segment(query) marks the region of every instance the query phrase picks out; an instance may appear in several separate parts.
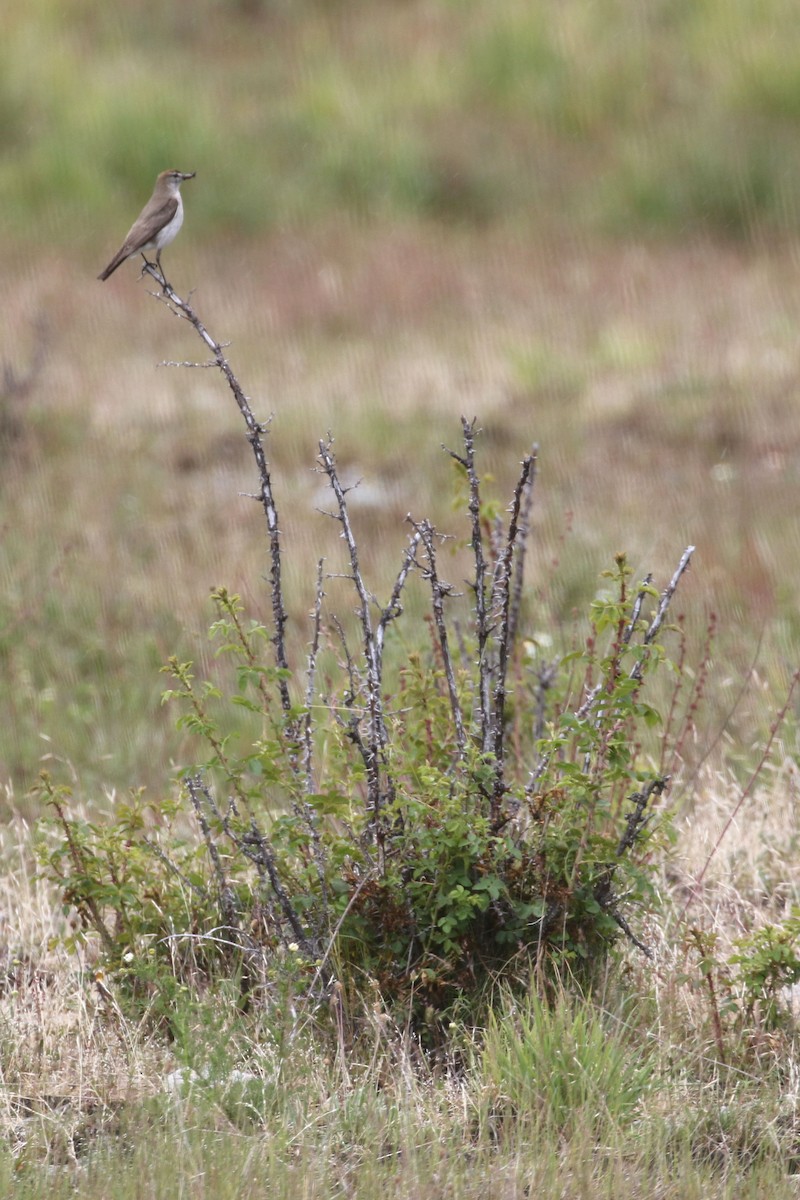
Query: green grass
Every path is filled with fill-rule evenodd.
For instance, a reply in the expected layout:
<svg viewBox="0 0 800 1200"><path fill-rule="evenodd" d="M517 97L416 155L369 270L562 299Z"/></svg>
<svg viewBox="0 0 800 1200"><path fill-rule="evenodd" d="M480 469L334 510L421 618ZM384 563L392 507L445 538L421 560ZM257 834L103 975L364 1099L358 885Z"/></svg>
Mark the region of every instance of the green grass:
<svg viewBox="0 0 800 1200"><path fill-rule="evenodd" d="M510 996L491 1014L478 1056L478 1073L488 1094L492 1095L491 1107L494 1119L513 1128L529 1123L541 1133L548 1129L554 1137L577 1130L604 1143L617 1131L633 1124L640 1107L654 1083L656 1069L652 1043L637 1046L634 1039L625 1037L625 1023L606 1020L601 1012L566 994L549 1003L536 995L536 982L532 979L530 995L520 1001Z"/></svg>

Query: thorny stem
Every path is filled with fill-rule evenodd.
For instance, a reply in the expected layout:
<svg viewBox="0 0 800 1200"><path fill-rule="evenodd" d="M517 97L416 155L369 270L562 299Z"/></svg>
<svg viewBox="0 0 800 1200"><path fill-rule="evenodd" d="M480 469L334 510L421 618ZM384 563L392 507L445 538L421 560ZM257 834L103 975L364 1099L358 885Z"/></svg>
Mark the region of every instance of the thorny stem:
<svg viewBox="0 0 800 1200"><path fill-rule="evenodd" d="M214 364L223 375L235 399L246 425L248 438L256 463L260 485L258 497L266 516L270 554L270 576L273 620L275 631L273 637L277 667L288 672L285 633L287 618L282 589L280 532L277 507L274 498L270 472L263 443L266 427L256 420L249 401L223 352L223 346L212 337L189 302L179 296L154 264L147 263L142 271L152 277L162 290L163 296L158 296L174 314L189 322L211 352ZM287 678L279 678L278 684L282 707L286 715L292 710ZM295 741L297 732L293 722L287 729L289 741Z"/></svg>
<svg viewBox="0 0 800 1200"><path fill-rule="evenodd" d="M385 632L389 623L401 615L403 610L400 601L401 593L410 572L415 564L415 555L420 539L419 533L416 529L410 540L407 548L388 603L381 613L376 632L376 646L379 669L381 669L384 644Z"/></svg>
<svg viewBox="0 0 800 1200"><path fill-rule="evenodd" d="M514 492L506 543L498 563L496 591L499 611L498 656L494 695L493 738L494 766L495 777L490 815L493 826L497 824L505 788L504 771L505 749L504 745L506 688L511 632L510 606L511 602L511 580L513 557L520 531L520 511L522 502L534 464L534 456L528 455L523 461L521 474Z"/></svg>
<svg viewBox="0 0 800 1200"><path fill-rule="evenodd" d="M667 611L676 591L682 576L688 568L695 549L691 544L685 550L669 583L662 593L657 611L643 638L643 645L650 645L655 639L659 632L665 618ZM639 674L634 677L638 678L641 671L641 664L637 664ZM637 668L635 667L631 674L632 679Z"/></svg>
<svg viewBox="0 0 800 1200"><path fill-rule="evenodd" d="M300 919L281 880L272 848L253 820L251 820L250 832L243 835L233 832L227 817L223 821L224 830L237 849L253 862L262 880L268 880L280 906L282 912L291 929L298 944L307 956L313 957L314 948L308 937Z"/></svg>
<svg viewBox="0 0 800 1200"><path fill-rule="evenodd" d="M373 830L382 847L385 832L381 823L382 810L395 794L393 781L387 770L382 782L381 767L389 740L385 719L382 688L383 656L386 629L390 623L402 614L401 595L410 573L416 565L416 551L420 541L420 533L416 530L409 541L388 602L380 611L380 616L374 629L370 613L370 604L377 603L367 590L360 567L357 545L350 521L346 498L346 491L339 479L330 441L319 443L320 451L319 457L337 501L338 512L328 514L340 523L350 562L350 573L347 577L354 584L360 603L357 613L361 626L366 670L366 684L369 733L366 739L362 736L357 716L353 713L350 722L346 725L348 736L357 747L363 760L367 776L367 803L372 812ZM345 651L352 704L356 695L356 672L341 625L334 619Z"/></svg>
<svg viewBox="0 0 800 1200"><path fill-rule="evenodd" d="M319 652L322 601L324 596L323 585L323 558L318 561L314 608L312 615L313 629L307 664L306 711L303 720L303 767L306 796L310 796L314 791L313 758L313 730L312 715L317 659ZM307 801L303 807L303 818L309 830L315 867L320 887L323 913L327 915L328 901L328 889L324 866L324 854L317 816L311 805Z"/></svg>
<svg viewBox="0 0 800 1200"><path fill-rule="evenodd" d="M490 665L488 659L488 641L490 632L486 599L486 564L484 556L481 522L480 481L475 465L474 451L475 419L471 422L461 417L465 449L463 457L452 451L447 451L454 460L461 464L467 475L469 486L469 509L472 525L471 543L475 560L476 572L474 587L475 597L476 629L478 648L480 731L481 750L485 753L490 750Z"/></svg>
<svg viewBox="0 0 800 1200"><path fill-rule="evenodd" d="M193 893L206 903L209 899L209 894L207 889L192 881L164 851L160 845L152 839L145 837L143 843L181 883L187 890Z"/></svg>
<svg viewBox="0 0 800 1200"><path fill-rule="evenodd" d="M458 748L459 758L463 758L466 745L466 735L460 701L458 695L445 618L443 600L452 591L451 586L439 579L437 571L433 528L427 520L418 524L414 524L414 528L425 549L428 566L421 569L424 578L427 577L431 585L434 620L443 660Z"/></svg>
<svg viewBox="0 0 800 1200"><path fill-rule="evenodd" d="M660 798L669 783L668 777L660 777L649 781L642 791L634 793L630 798L633 804L633 808L628 815L625 828L616 849L616 860L608 864L595 885L593 894L596 901L612 918L633 944L650 958L654 957L650 948L634 935L627 922L618 909L619 899L613 891L613 883L618 864L626 852L632 848L639 839L649 819L648 806L653 797Z"/></svg>
<svg viewBox="0 0 800 1200"><path fill-rule="evenodd" d="M482 515L480 481L475 462L476 422L462 417L464 456L448 451L464 470L468 481L474 575L478 697L475 723L481 753L495 766L489 811L496 836L505 789L507 673L521 608L525 558L537 461L535 448L524 460L512 501L506 541L499 519L490 526ZM385 811L394 794L388 755L389 740L382 689L384 639L388 624L402 613L401 596L422 545L429 565L422 569L432 587L435 626L443 659L459 755L463 759L468 743L445 622L444 601L451 588L437 577L434 528L426 521L415 525L387 606L381 609L365 586L343 486L338 476L330 439L319 442L319 458L336 499L338 511L332 514L339 523L351 565L348 577L357 592L364 666L355 667L341 629L350 693L346 702L351 711L348 731L366 766L369 830L364 839L376 839L382 852L386 835ZM282 590L280 529L263 439L267 428L258 422L220 344L209 333L189 302L178 296L154 264L144 268L162 289L160 298L176 316L189 322L212 354L212 363L226 380L244 419L260 482L259 499L267 519L275 657L280 671L278 685L297 788L294 794L310 797L314 791L312 711L319 651L323 597L323 564L319 563L305 693L306 711L302 719L293 715L289 691L285 631L287 619ZM208 788L197 775L186 780L188 791L208 849L228 926L245 937L207 813L211 812L236 850L254 865L265 892L271 891L271 916L286 941L290 931L308 959L321 955L321 923L294 894L295 881L283 874L276 848L251 816L246 832L234 827L230 814L239 817L232 798L228 815L220 817ZM622 648L635 636L641 639L641 655L628 676L638 683L681 577L689 564L694 548L688 546L645 631L640 623L649 578L634 601L629 625L619 618L611 670L586 698L576 716L587 717L617 681ZM636 843L646 823L648 802L664 790L667 779L656 779L631 798L634 806L618 844L599 865L593 897L631 940L648 954L647 947L634 936L619 910L620 899L613 886L621 857ZM362 845L368 867L331 932L314 977L312 993L332 953L341 927L363 890L379 870ZM551 900L539 921L542 937L565 909L564 900ZM325 867L318 841L314 841L324 917L328 915ZM530 796L550 760L543 754L525 791ZM249 654L247 636L231 608L230 613L241 644ZM203 715L189 683L183 680L185 692L202 720ZM356 707L357 696L365 690L367 721ZM314 810L305 805L313 838L315 831ZM94 918L103 935L102 916ZM243 798L234 776L234 790ZM373 603L380 615L372 616Z"/></svg>
<svg viewBox="0 0 800 1200"><path fill-rule="evenodd" d="M358 713L356 709L356 699L361 689L359 676L347 640L345 632L338 617L334 613L331 617L331 624L335 630L342 648L345 661L339 664L345 670L348 681L348 691L343 700L343 707L349 711L349 718L346 722L335 705L330 709L336 722L345 730L346 735L359 751L368 777L370 765L369 752L361 736Z"/></svg>
<svg viewBox="0 0 800 1200"><path fill-rule="evenodd" d="M339 639L344 656L344 667L347 675L349 692L345 698L345 706L352 709L354 707L359 689L358 679L355 664L351 654L344 629L338 617L334 613L331 617L331 623Z"/></svg>
<svg viewBox="0 0 800 1200"><path fill-rule="evenodd" d="M508 624L508 639L510 647L514 645L520 615L524 578L525 562L530 531L533 504L534 488L538 467L538 445L534 445L529 456L530 466L522 491L522 502L519 523L519 536L517 540L517 551L514 561L514 574Z"/></svg>
<svg viewBox="0 0 800 1200"><path fill-rule="evenodd" d="M643 582L637 595L632 609L630 619L624 630L622 637L622 641L625 645L629 644L632 635L636 628L641 615L641 611L650 586L653 578L652 574L648 574Z"/></svg>
<svg viewBox="0 0 800 1200"><path fill-rule="evenodd" d="M377 828L380 820L382 804L380 762L381 753L388 741L384 718L381 688L381 662L370 614L370 600L360 568L357 545L350 521L346 500L346 490L339 480L329 442L319 441L319 459L328 477L337 502L338 510L336 517L342 527L342 535L347 546L351 569L351 577L361 604L356 613L361 625L366 666L367 704L369 715L369 735L367 740L365 762L368 780L368 801Z"/></svg>
<svg viewBox="0 0 800 1200"><path fill-rule="evenodd" d="M303 769L305 777L307 794L314 792L314 784L312 770L313 745L312 728L312 709L314 696L316 667L319 650L322 600L324 596L323 583L323 567L324 561L321 557L318 562L314 609L312 613L312 639L310 645L307 666L306 701L306 711L303 723Z"/></svg>
<svg viewBox="0 0 800 1200"><path fill-rule="evenodd" d="M222 861L202 804L202 797L206 797L213 812L216 808L207 789L199 776L187 776L186 787L208 850L217 883L221 911L230 930L239 932L240 924L237 913L234 892L227 880Z"/></svg>

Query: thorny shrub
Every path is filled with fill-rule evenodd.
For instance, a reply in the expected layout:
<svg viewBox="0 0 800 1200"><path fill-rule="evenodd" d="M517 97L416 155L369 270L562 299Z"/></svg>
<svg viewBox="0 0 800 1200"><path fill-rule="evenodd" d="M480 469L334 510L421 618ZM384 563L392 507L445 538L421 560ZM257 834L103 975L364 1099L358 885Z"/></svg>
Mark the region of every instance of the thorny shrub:
<svg viewBox="0 0 800 1200"><path fill-rule="evenodd" d="M628 921L650 899L652 837L669 833L669 821L653 821L668 779L652 763L666 761L664 738L676 739L644 696L651 675L670 669L661 641L667 609L692 551L688 550L663 594L649 580L633 585L624 556L618 556L592 609L583 646L547 659L519 631L524 609L522 576L536 458L526 457L505 530L486 515L474 460L474 428L464 422L465 455L454 456L467 483L473 574L468 602L440 578L437 558L438 536L426 522L414 524L392 597L383 609L368 595L330 445L321 444L321 462L333 486L359 604L356 648L335 616L326 620L320 568L302 704L287 698L292 676L273 661L274 637L263 624L247 619L239 599L220 587L212 596L219 615L210 632L234 670L231 692L195 678L191 664L171 660L168 699L183 706L179 720L209 745L210 757L184 781L184 799L149 806L141 795L118 808L111 823L88 823L71 816L65 791L45 782L62 836L42 853L73 916L74 936L98 935L104 965L145 995L158 975L199 983L220 971L237 972L244 995L291 968L301 988L356 997L376 985L383 997L429 1025L463 997L477 1001L487 981L529 972L531 964L589 974L621 935L648 953ZM403 640L420 648L384 665L385 636L413 572L431 587L433 619ZM219 731L224 707L235 706L259 726L245 750ZM319 684L321 658L326 657L325 686Z"/></svg>
<svg viewBox="0 0 800 1200"><path fill-rule="evenodd" d="M380 606L363 580L357 541L330 442L320 442L319 467L327 475L357 605L355 626L326 611L323 563L318 570L306 671L292 670L287 650L280 525L262 427L219 344L153 265L147 267L169 307L192 325L224 377L243 418L259 476L256 498L265 512L272 610L267 622L247 618L237 597L220 588L212 596L219 612L212 633L234 671L230 690L195 679L192 664L170 661L170 699L183 706L180 719L209 746L203 764L185 777L180 798L151 805L140 794L108 822L84 823L72 812L66 791L43 779L57 819L40 852L47 871L58 883L72 923L71 939L97 941L103 968L126 986L121 993L148 1001L224 977L237 980L244 1005L283 985L309 1000L325 998L340 1017L379 992L419 1030L430 1029L460 1001L477 1008L486 983L563 969L589 975L621 936L648 953L631 923L651 896L653 838L670 827L655 815L698 699L696 690L678 704L684 674L677 671L664 723L648 697L653 677L671 669L662 644L668 609L693 552L690 546L661 594L649 578L637 584L620 554L591 610L584 644L545 656L545 637L525 633L525 566L536 465L535 451L524 458L506 524L483 492L475 457L475 425L462 419L463 451L450 453L463 485L470 581L463 597L439 573L440 534L425 520L413 523L390 599ZM406 615L402 642L391 635L414 575L430 589L430 617L416 627ZM232 709L241 715L239 742L230 735Z"/></svg>

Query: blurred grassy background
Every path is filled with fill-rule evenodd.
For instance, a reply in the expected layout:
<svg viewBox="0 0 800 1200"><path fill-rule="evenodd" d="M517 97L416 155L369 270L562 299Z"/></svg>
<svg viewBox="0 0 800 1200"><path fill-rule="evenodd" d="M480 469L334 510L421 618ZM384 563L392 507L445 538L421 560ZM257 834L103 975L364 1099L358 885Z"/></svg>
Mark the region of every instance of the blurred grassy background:
<svg viewBox="0 0 800 1200"><path fill-rule="evenodd" d="M329 504L312 467L317 440L331 429L346 479L364 478L353 498L369 581L384 595L403 549L407 511L453 529L454 478L439 443L457 444L459 413L480 417L483 461L503 498L531 440L542 445L531 619L569 621L615 550L627 549L636 568L668 574L688 541L699 546L685 602L699 637L712 607L723 619L714 718L722 724L761 641L756 704L740 706L728 729L743 745L756 738L797 654L800 317L796 236L800 154L800 26L789 0L563 0L533 4L519 0L196 0L192 3L0 0L0 251L2 259L0 474L0 778L19 801L45 759L63 761L87 793L144 783L157 790L187 750L159 705L159 665L169 653L198 658L210 587L224 583L266 611L264 538L257 508L238 494L252 489L253 469L232 401L210 373L156 369L160 360L201 358L199 345L150 298L131 264L102 286L95 281L166 165L199 172L185 190L187 225L164 262L178 291L197 288L195 303L217 337L232 340L231 358L260 415L275 414L270 446L286 542L296 661L301 665L315 558L325 552L338 570L336 529L314 511Z"/></svg>
<svg viewBox="0 0 800 1200"><path fill-rule="evenodd" d="M94 246L97 222L139 200L146 183L168 162L192 163L204 180L193 203L194 229L207 236L264 234L289 224L315 222L337 211L372 220L405 218L545 227L679 234L695 228L737 236L757 222L778 230L794 225L800 172L795 133L800 109L800 34L791 0L653 0L645 6L619 0L484 3L479 0L207 0L171 5L4 0L0 79L3 154L0 194L3 209L16 235Z"/></svg>

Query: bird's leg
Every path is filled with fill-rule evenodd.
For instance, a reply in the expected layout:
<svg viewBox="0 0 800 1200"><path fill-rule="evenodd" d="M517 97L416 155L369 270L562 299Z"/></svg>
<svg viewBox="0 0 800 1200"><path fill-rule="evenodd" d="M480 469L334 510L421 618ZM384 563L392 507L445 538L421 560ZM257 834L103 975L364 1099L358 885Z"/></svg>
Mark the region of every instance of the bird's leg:
<svg viewBox="0 0 800 1200"><path fill-rule="evenodd" d="M152 267L156 264L150 262L145 255L144 251L142 251L141 254L145 265L142 269L141 275L143 276L145 273L145 268Z"/></svg>
<svg viewBox="0 0 800 1200"><path fill-rule="evenodd" d="M161 276L162 282L166 285L167 281L160 261L160 255L161 251L158 248L156 255L156 265L159 272Z"/></svg>

